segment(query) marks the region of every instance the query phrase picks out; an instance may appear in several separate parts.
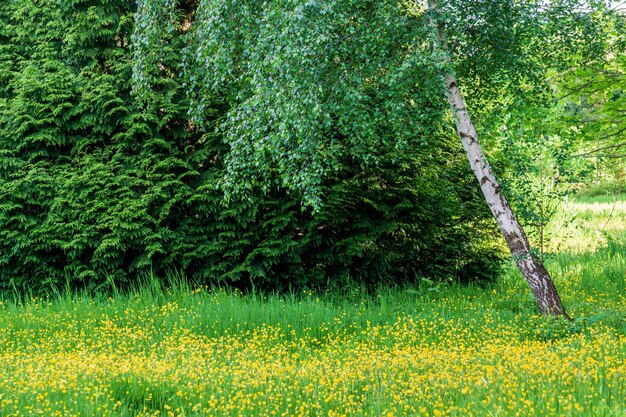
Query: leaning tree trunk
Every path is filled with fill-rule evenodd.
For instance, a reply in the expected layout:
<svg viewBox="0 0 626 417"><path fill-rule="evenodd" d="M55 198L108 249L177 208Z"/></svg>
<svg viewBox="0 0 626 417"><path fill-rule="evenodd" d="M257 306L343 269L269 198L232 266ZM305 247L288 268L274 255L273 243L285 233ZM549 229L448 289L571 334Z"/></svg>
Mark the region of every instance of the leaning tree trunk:
<svg viewBox="0 0 626 417"><path fill-rule="evenodd" d="M563 316L569 319L552 280L547 270L533 253L524 230L514 215L510 206L504 196L478 141L477 133L468 113L454 76L450 73L445 76L445 85L451 111L454 117L457 131L469 161L471 168L479 182L488 205L504 237L516 264L534 295L540 312L547 315ZM441 26L433 22L433 26L436 30L435 45L439 52L443 53L448 63L451 59L445 44L445 36ZM429 0L429 8L431 13L436 11L436 0Z"/></svg>

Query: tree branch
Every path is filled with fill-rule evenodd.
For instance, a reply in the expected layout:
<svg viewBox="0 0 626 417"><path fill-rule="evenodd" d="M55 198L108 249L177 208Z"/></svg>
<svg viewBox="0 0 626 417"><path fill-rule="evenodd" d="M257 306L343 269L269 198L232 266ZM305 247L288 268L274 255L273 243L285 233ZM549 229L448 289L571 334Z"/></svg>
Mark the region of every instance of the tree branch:
<svg viewBox="0 0 626 417"><path fill-rule="evenodd" d="M624 146L626 146L626 141L616 144L599 147L595 149L585 153L573 155L572 154L571 158L586 158L599 156L595 154L601 151L605 151L611 149L618 149ZM625 127L622 131L626 130L626 128Z"/></svg>

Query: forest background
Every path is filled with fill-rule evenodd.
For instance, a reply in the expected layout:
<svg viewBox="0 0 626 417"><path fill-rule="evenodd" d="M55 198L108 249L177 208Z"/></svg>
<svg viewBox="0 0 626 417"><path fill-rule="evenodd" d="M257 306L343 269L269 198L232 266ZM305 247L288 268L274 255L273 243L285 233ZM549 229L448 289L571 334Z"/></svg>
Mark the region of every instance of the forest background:
<svg viewBox="0 0 626 417"><path fill-rule="evenodd" d="M250 145L261 129L290 130L278 124L287 115L297 122L307 121L307 90L280 98L270 86L258 84L253 74L316 78L302 69L321 55L293 56L263 66L263 52L273 44L234 44L246 63L262 65L245 71L210 48L214 39L193 23L211 19L211 11L228 10L229 2L205 2L201 14L194 1L138 3L124 0L49 3L26 0L10 0L0 4L0 250L0 287L4 290L47 291L64 287L91 290L132 285L142 278L177 273L199 284L270 290L340 288L353 283L368 286L417 283L423 279L450 282L489 282L497 275L505 257L503 245L458 143L435 72L442 66L417 53L407 62L407 41L424 34L414 10L402 3L355 1L344 4L330 17L347 19L331 43L342 90L319 84L336 96L332 115L324 124L322 142L328 144L328 166L305 154L279 155L280 147ZM617 6L558 1L544 11L541 2L448 2L449 35L458 75L487 153L534 245L542 256L552 250L545 227L566 194L592 185L624 190L625 168L623 149L625 84L624 17ZM298 8L297 2L284 1L267 8L265 17L282 13L285 32L303 33L305 43L320 33L306 29L323 8ZM274 126L262 117L266 99L285 102ZM370 31L351 33L352 22L370 22ZM523 11L542 14L544 20L517 19ZM165 42L142 36L152 30L165 32ZM147 17L163 22L163 28L141 26ZM223 71L202 72L201 64L222 65Z"/></svg>

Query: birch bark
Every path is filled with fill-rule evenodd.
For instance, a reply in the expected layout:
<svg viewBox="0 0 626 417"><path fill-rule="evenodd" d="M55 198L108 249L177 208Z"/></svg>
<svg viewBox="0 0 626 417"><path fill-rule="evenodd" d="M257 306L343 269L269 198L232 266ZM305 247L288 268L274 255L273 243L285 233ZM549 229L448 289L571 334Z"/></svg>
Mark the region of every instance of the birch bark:
<svg viewBox="0 0 626 417"><path fill-rule="evenodd" d="M467 110L456 79L452 73L445 74L445 84L449 106L455 121L457 131L469 161L471 168L479 182L486 201L503 235L517 266L534 295L539 311L546 315L562 316L569 319L553 282L548 272L544 266L533 253L525 233L504 196L479 143L477 133ZM449 64L451 59L446 46L445 34L440 24L432 20L433 28L436 32L434 39L435 47ZM436 0L428 0L429 11L434 14L437 10Z"/></svg>

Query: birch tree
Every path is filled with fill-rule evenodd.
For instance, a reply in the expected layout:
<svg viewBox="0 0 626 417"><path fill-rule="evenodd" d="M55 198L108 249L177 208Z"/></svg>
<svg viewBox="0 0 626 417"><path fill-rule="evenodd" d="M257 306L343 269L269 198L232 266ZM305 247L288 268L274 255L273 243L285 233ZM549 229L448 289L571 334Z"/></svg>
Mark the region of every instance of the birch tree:
<svg viewBox="0 0 626 417"><path fill-rule="evenodd" d="M244 196L255 189L285 188L300 194L304 203L316 209L324 203L320 185L324 177L337 168L339 158L349 155L365 165L378 163L375 154L380 147L402 150L434 147L445 132L448 119L446 107L450 108L466 153L486 199L517 264L534 293L541 313L567 316L548 273L538 261L500 189L481 147L454 74L465 76L472 96L491 101L503 87L521 95L540 85L546 58L556 62L566 51L592 49L593 26L587 18L593 3L571 0L557 2L461 0L449 1L441 10L432 0L430 12L415 13L415 3L401 0L271 0L201 0L186 21L194 21L188 33L187 57L178 70L187 78L192 113L199 126L211 115L206 114L205 97L223 97L230 107L225 119L204 128L220 130L231 149L226 161L227 173L220 184L227 196ZM176 1L168 0L138 0L134 79L138 97L149 87L159 65L158 45L177 25Z"/></svg>
<svg viewBox="0 0 626 417"><path fill-rule="evenodd" d="M479 142L477 133L459 88L457 79L451 71L442 76L447 93L447 98L457 131L471 167L480 185L481 190L490 209L500 229L513 258L517 266L533 293L539 310L544 314L568 317L556 288L547 270L539 259L534 254L524 230L516 218L495 176ZM444 63L450 64L451 58L447 50L445 32L441 22L437 21L436 15L438 10L436 0L428 0L428 9L431 15L431 24L433 28L433 41L435 48L441 55Z"/></svg>

